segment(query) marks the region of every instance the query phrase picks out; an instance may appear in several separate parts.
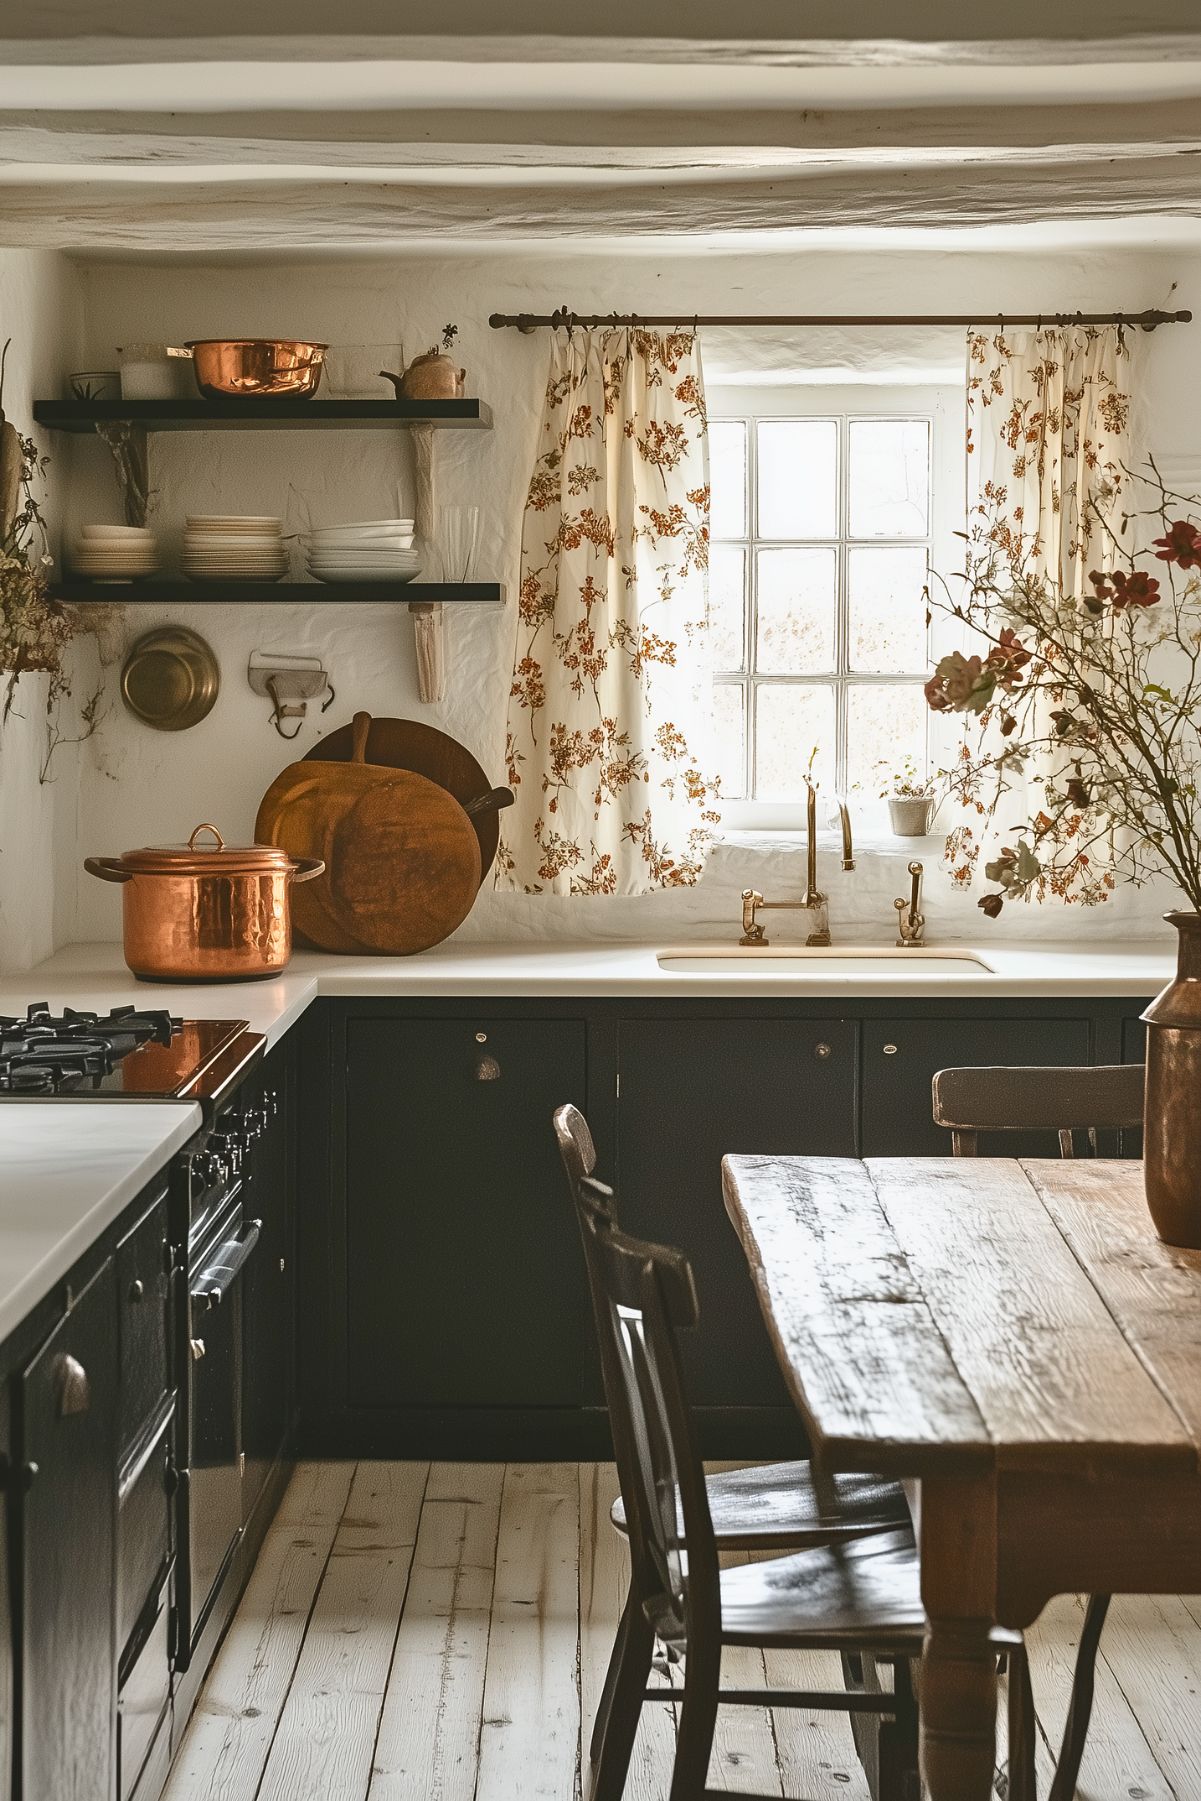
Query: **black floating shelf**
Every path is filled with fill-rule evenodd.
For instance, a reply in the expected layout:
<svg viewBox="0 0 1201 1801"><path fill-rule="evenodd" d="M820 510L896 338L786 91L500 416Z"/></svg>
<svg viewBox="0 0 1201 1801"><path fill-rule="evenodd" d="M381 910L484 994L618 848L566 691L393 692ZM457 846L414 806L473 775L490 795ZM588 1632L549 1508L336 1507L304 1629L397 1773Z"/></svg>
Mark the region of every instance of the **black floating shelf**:
<svg viewBox="0 0 1201 1801"><path fill-rule="evenodd" d="M392 429L425 425L438 428L491 429L492 415L489 406L479 399L415 400L361 400L265 398L234 398L215 400L196 398L168 400L36 401L33 408L34 420L50 429L85 434L100 425L128 421L152 431L192 431L264 429Z"/></svg>
<svg viewBox="0 0 1201 1801"><path fill-rule="evenodd" d="M204 583L187 580L141 580L129 583L102 583L69 579L52 584L52 597L68 603L165 604L273 603L344 602L397 605L444 603L500 604L503 600L502 584L492 582L324 583L313 580L297 582L240 582Z"/></svg>

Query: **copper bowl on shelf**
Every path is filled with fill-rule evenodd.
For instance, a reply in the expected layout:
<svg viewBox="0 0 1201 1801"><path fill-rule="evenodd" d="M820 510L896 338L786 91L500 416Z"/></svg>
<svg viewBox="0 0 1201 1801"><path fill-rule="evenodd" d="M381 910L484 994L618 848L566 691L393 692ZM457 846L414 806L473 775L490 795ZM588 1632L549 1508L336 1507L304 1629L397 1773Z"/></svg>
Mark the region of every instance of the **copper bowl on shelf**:
<svg viewBox="0 0 1201 1801"><path fill-rule="evenodd" d="M190 341L186 347L192 352L194 373L201 395L214 399L237 397L311 397L318 390L327 344L286 340L242 339Z"/></svg>

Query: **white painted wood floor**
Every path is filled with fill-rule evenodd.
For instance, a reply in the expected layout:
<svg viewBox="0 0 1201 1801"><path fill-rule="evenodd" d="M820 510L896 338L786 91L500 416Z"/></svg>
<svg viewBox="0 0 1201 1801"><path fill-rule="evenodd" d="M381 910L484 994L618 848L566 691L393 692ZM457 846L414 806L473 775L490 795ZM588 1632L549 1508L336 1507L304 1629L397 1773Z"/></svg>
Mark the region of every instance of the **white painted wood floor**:
<svg viewBox="0 0 1201 1801"><path fill-rule="evenodd" d="M624 1593L625 1553L606 1516L616 1487L611 1466L379 1463L302 1465L297 1471L200 1701L167 1789L168 1801L566 1801L579 1796L580 1749L587 1739ZM1197 1801L1201 1796L1201 1601L1171 1598L1115 1601L1105 1633L1092 1732L1079 1794L1089 1801ZM710 1785L812 1801L869 1801L845 1721L831 1716L727 1708L720 1713ZM1042 1734L1039 1787L1046 1794L1068 1692L1081 1606L1067 1597L1050 1608L1031 1637L1031 1660ZM743 1685L830 1686L839 1679L836 1660L795 1654L738 1652L729 1657L726 1676ZM657 1801L667 1793L674 1713L669 1706L645 1708L626 1801Z"/></svg>

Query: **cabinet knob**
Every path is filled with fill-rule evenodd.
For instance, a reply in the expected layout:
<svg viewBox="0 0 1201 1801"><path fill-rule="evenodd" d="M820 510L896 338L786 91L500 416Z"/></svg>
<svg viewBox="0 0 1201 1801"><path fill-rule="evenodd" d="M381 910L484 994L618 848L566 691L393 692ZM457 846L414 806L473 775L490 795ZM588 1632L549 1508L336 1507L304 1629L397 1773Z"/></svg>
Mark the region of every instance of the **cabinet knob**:
<svg viewBox="0 0 1201 1801"><path fill-rule="evenodd" d="M193 1361L199 1361L206 1355L206 1348L205 1341L201 1338L190 1338L190 1351Z"/></svg>
<svg viewBox="0 0 1201 1801"><path fill-rule="evenodd" d="M474 1072L475 1079L480 1082L487 1082L498 1081L501 1077L501 1067L496 1058L489 1054L479 1056L476 1062Z"/></svg>
<svg viewBox="0 0 1201 1801"><path fill-rule="evenodd" d="M824 1041L819 1041L815 1046L814 1054L821 1059L828 1059L832 1054L832 1048L830 1044Z"/></svg>
<svg viewBox="0 0 1201 1801"><path fill-rule="evenodd" d="M898 1052L898 1046L893 1043L887 1043L882 1047L884 1056L895 1056Z"/></svg>
<svg viewBox="0 0 1201 1801"><path fill-rule="evenodd" d="M129 1292L129 1300L132 1302L139 1302L144 1298L145 1292L145 1285L141 1278L135 1278L130 1285Z"/></svg>
<svg viewBox="0 0 1201 1801"><path fill-rule="evenodd" d="M59 1388L59 1417L81 1416L90 1408L90 1383L86 1371L80 1362L69 1354L64 1354L59 1360L57 1373Z"/></svg>

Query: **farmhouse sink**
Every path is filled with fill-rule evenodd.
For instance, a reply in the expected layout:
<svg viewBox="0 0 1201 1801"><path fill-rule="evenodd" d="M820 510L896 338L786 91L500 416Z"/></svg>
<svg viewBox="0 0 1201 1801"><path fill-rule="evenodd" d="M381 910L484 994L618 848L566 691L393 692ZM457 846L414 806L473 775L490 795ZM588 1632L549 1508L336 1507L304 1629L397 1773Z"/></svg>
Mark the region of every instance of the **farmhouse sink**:
<svg viewBox="0 0 1201 1801"><path fill-rule="evenodd" d="M688 974L744 973L757 967L775 974L810 974L816 976L893 975L940 969L949 974L980 972L993 973L992 967L976 952L969 949L922 947L907 950L862 946L814 948L792 945L746 947L681 947L658 952L658 965L669 973Z"/></svg>

